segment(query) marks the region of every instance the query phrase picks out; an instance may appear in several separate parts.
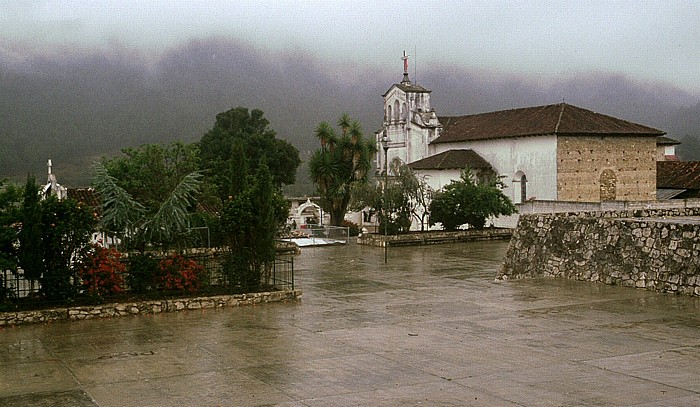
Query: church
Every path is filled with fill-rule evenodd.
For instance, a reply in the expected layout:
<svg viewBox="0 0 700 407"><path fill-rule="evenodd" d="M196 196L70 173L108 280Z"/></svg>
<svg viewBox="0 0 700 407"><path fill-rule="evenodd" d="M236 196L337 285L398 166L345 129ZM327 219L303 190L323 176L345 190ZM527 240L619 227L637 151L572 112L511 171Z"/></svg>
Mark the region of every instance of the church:
<svg viewBox="0 0 700 407"><path fill-rule="evenodd" d="M377 145L387 147L386 153L381 147L377 155L377 171L385 171L386 163L399 158L420 175L425 175L429 186L436 190L458 178L461 170L468 166L476 174L485 171L491 171L500 176L507 187L504 192L516 204L534 200L578 202L629 201L656 201L657 139L663 139L663 131L564 103L460 116L439 116L431 106L430 97L431 91L411 82L408 73L408 62L404 56L404 72L402 81L391 86L384 95L384 118L380 130L375 133Z"/></svg>

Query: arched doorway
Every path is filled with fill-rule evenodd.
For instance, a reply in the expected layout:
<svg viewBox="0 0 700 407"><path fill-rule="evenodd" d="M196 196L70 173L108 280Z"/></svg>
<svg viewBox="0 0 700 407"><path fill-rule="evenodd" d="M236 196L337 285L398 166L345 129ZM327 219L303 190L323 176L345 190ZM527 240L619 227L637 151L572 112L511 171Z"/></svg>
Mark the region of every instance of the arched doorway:
<svg viewBox="0 0 700 407"><path fill-rule="evenodd" d="M601 172L600 179L600 201L611 201L616 200L616 185L617 181L615 173L611 169L607 169Z"/></svg>

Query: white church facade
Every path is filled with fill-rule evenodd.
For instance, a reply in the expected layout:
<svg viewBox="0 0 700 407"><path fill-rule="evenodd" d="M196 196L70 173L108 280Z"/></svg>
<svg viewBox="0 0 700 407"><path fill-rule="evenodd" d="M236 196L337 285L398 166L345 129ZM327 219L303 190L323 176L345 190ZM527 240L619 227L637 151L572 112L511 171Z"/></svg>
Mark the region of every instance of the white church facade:
<svg viewBox="0 0 700 407"><path fill-rule="evenodd" d="M507 187L504 192L515 204L531 200L578 202L629 201L656 200L656 177L657 139L665 134L663 131L564 103L460 116L439 116L431 106L430 91L410 81L405 62L403 79L400 83L392 85L384 95L384 118L381 128L375 134L377 146L385 136L388 141L387 162L400 159L421 175L425 175L429 185L436 191L458 177L462 168L469 167L476 172L490 170L501 176ZM386 163L382 149L377 154L377 171L384 171Z"/></svg>

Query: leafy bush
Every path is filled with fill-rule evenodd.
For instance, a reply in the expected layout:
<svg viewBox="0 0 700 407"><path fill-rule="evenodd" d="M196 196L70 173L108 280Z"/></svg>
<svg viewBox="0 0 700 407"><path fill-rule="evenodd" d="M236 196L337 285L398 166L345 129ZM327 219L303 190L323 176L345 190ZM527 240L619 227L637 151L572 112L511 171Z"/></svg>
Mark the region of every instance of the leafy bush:
<svg viewBox="0 0 700 407"><path fill-rule="evenodd" d="M126 267L120 260L121 254L114 248L105 248L94 243L86 254L78 270L78 274L87 293L92 296L102 297L122 292Z"/></svg>
<svg viewBox="0 0 700 407"><path fill-rule="evenodd" d="M155 276L154 284L157 289L166 290L177 290L189 292L197 291L201 286L205 277L205 271L203 267L193 260L184 258L181 254L174 254L161 260L158 265L158 270Z"/></svg>
<svg viewBox="0 0 700 407"><path fill-rule="evenodd" d="M455 230L462 225L466 224L475 229L482 229L485 225L487 219L492 216L509 215L515 213L516 209L508 197L503 194L502 190L505 186L499 177L492 176L480 181L467 169L462 172L460 180L453 180L441 191L436 193L430 205L430 225L440 222L446 230Z"/></svg>
<svg viewBox="0 0 700 407"><path fill-rule="evenodd" d="M154 288L154 280L158 270L158 260L147 254L140 254L130 254L129 259L128 273L126 277L127 283L131 291L135 293L144 293Z"/></svg>

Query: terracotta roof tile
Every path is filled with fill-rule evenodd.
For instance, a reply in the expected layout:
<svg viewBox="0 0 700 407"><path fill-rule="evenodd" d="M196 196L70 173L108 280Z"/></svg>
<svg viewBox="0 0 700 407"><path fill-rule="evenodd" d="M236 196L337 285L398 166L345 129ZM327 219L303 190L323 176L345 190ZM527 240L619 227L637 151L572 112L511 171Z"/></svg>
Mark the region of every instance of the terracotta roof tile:
<svg viewBox="0 0 700 407"><path fill-rule="evenodd" d="M414 170L434 170L457 169L463 169L467 167L474 169L492 169L491 165L473 150L455 149L438 154L410 163L409 167Z"/></svg>
<svg viewBox="0 0 700 407"><path fill-rule="evenodd" d="M657 188L662 189L700 189L700 161L659 161L657 164Z"/></svg>
<svg viewBox="0 0 700 407"><path fill-rule="evenodd" d="M661 136L657 137L657 145L677 145L681 144L681 142L671 138L664 136Z"/></svg>
<svg viewBox="0 0 700 407"><path fill-rule="evenodd" d="M610 135L614 136L635 135L645 135L657 137L666 134L663 131L598 113L568 104L561 104L514 109L466 116L448 116L439 118L443 126L442 134L432 143L442 143L514 137L546 135Z"/></svg>
<svg viewBox="0 0 700 407"><path fill-rule="evenodd" d="M69 199L73 199L77 201L88 205L92 207L96 207L100 205L100 198L98 193L92 188L67 188L67 196Z"/></svg>

